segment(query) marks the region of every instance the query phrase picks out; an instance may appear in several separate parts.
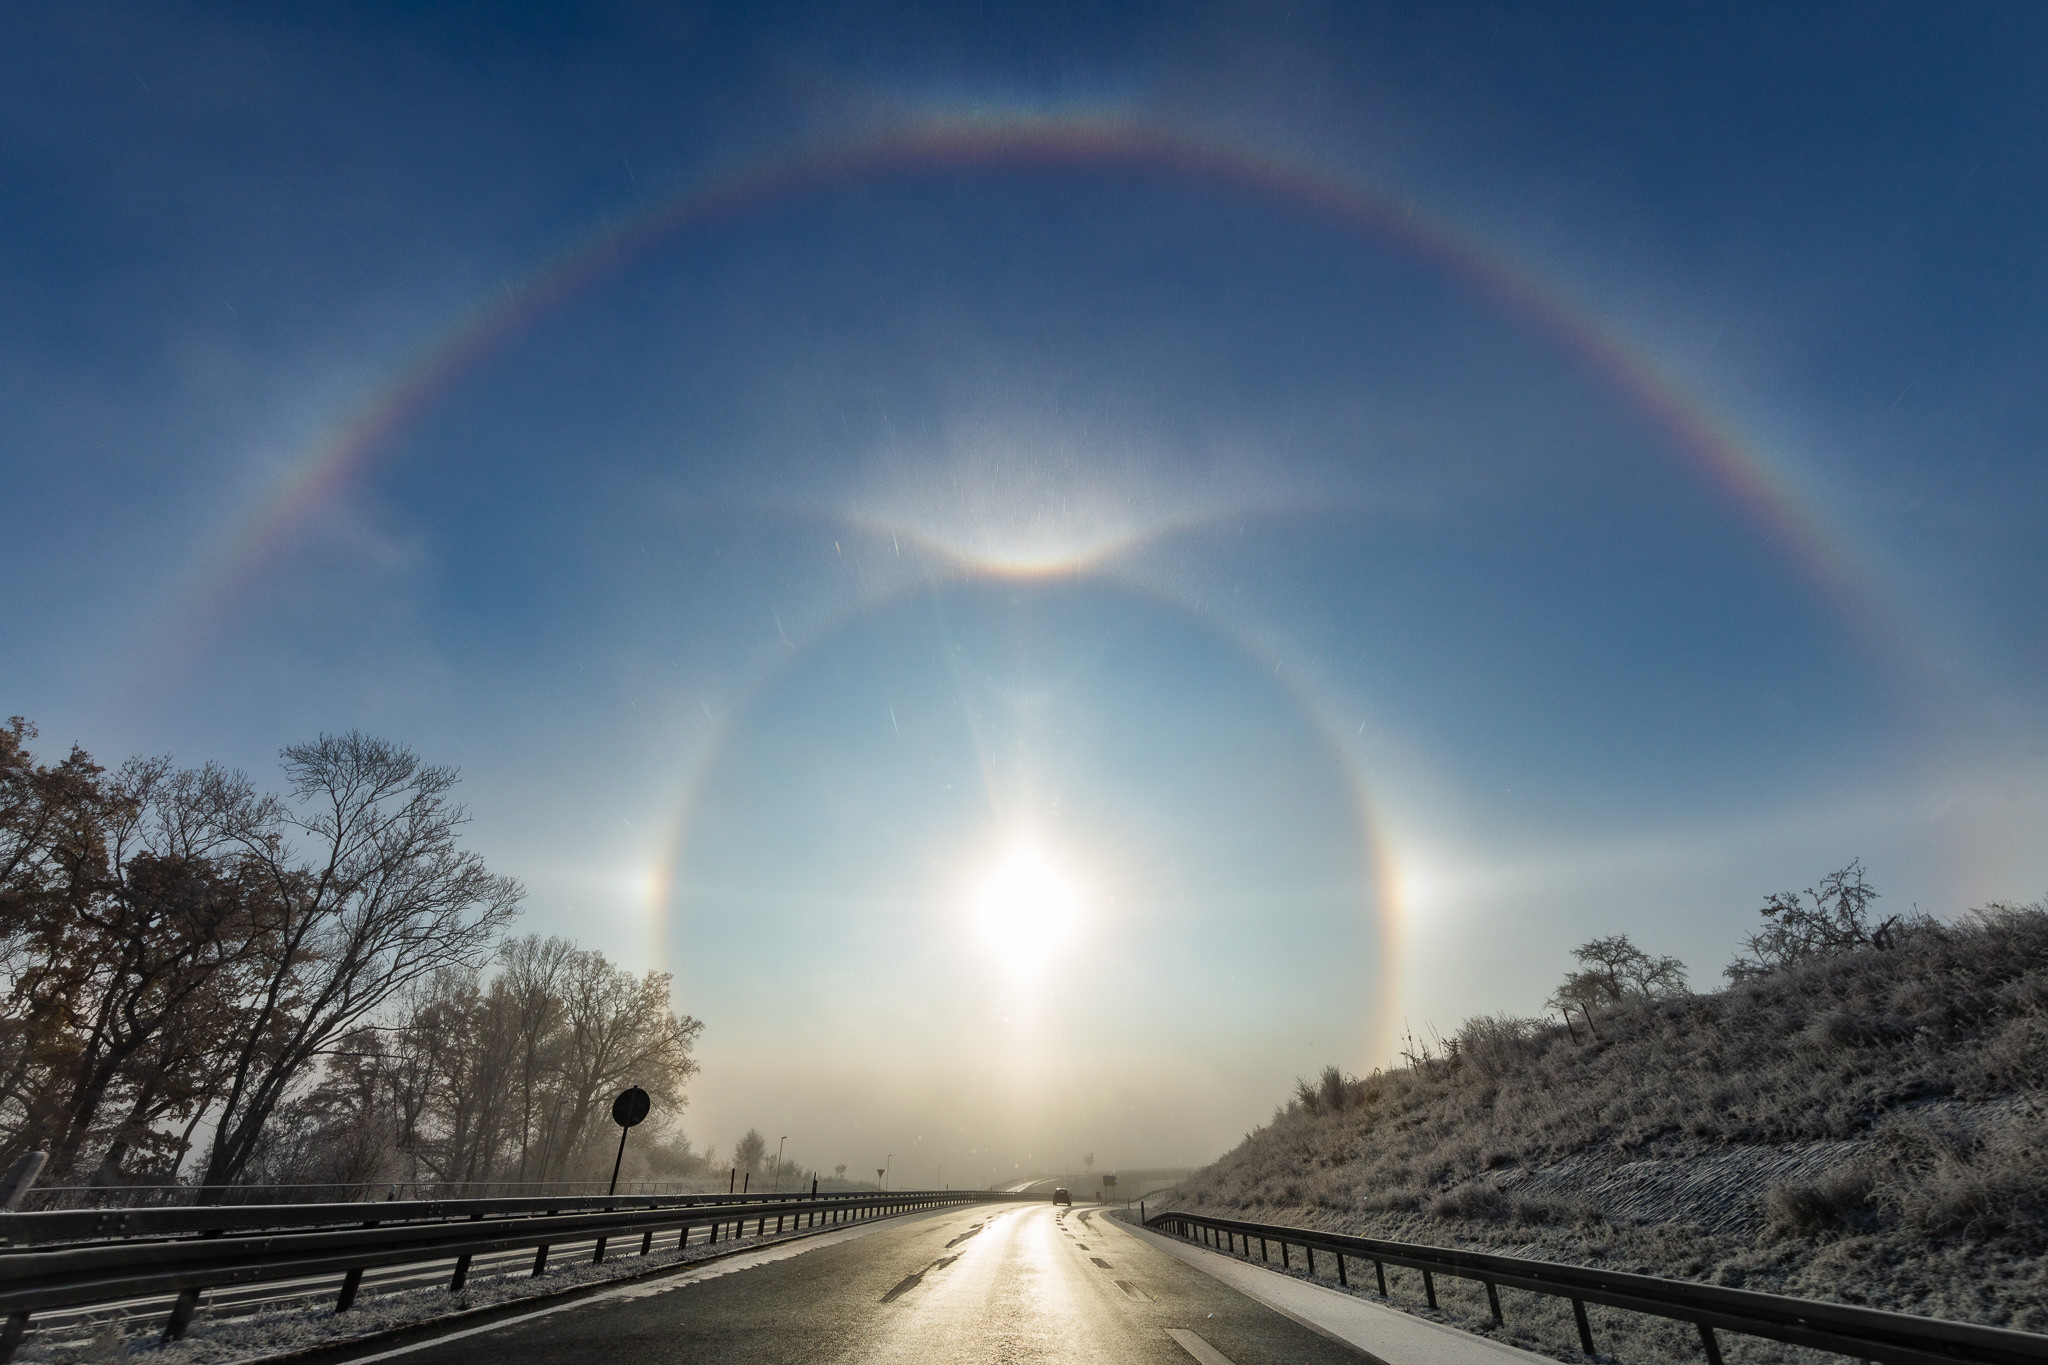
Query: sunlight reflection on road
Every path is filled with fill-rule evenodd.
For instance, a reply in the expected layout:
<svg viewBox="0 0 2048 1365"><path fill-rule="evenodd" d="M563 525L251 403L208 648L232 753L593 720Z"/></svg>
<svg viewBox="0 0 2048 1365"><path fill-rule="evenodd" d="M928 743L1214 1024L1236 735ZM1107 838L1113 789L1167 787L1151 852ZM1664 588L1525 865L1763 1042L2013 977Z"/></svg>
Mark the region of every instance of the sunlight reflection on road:
<svg viewBox="0 0 2048 1365"><path fill-rule="evenodd" d="M1116 1287L1063 1233L1052 1207L1034 1207L994 1218L981 1233L956 1247L960 1259L928 1274L920 1286L891 1306L902 1314L885 1339L864 1352L864 1357L921 1361L948 1359L1114 1363L1152 1358L1173 1359L1169 1340L1137 1329L1114 1300Z"/></svg>

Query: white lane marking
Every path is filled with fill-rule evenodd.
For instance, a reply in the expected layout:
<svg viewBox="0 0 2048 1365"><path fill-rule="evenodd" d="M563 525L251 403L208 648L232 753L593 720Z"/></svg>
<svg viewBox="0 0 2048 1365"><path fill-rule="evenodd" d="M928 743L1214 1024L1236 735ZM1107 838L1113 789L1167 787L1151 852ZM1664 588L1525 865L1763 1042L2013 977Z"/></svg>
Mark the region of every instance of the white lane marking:
<svg viewBox="0 0 2048 1365"><path fill-rule="evenodd" d="M610 1301L638 1299L684 1287L854 1239L923 1219L914 1215L907 1220L885 1219L866 1225L752 1251L690 1271L683 1271L497 1320L352 1359L348 1365L369 1365L566 1311ZM953 1210L936 1210L922 1218L937 1216ZM346 1347L346 1338L332 1343L337 1348Z"/></svg>
<svg viewBox="0 0 2048 1365"><path fill-rule="evenodd" d="M1183 1329L1165 1329L1165 1334L1201 1365L1234 1365L1227 1357L1194 1332Z"/></svg>

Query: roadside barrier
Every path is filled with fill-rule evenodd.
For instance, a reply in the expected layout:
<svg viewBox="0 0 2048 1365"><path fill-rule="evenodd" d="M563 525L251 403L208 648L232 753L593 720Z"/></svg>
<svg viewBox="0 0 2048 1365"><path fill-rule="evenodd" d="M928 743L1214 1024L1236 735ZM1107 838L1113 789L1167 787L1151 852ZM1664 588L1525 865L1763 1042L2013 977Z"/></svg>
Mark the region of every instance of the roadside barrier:
<svg viewBox="0 0 2048 1365"><path fill-rule="evenodd" d="M773 1196L582 1197L111 1210L0 1214L0 1363L11 1359L36 1312L174 1294L164 1331L166 1341L182 1337L205 1290L338 1274L337 1313L351 1308L366 1270L442 1260L452 1261L449 1291L461 1290L475 1255L535 1248L533 1275L545 1272L550 1247L597 1238L593 1262L604 1261L608 1240L638 1233L642 1255L653 1251L658 1236L685 1246L696 1231L707 1241L768 1233L880 1218L948 1206L1025 1198L986 1190Z"/></svg>
<svg viewBox="0 0 2048 1365"><path fill-rule="evenodd" d="M1380 1296L1387 1296L1387 1266L1420 1271L1428 1306L1437 1308L1435 1276L1445 1275L1482 1283L1494 1323L1503 1322L1499 1288L1516 1288L1570 1300L1582 1351L1590 1360L1596 1349L1585 1305L1592 1303L1690 1323L1696 1327L1708 1365L1723 1365L1717 1332L1727 1331L1770 1339L1888 1365L2037 1365L2048 1362L2048 1336L1679 1280L1440 1247L1349 1236L1298 1227L1260 1224L1171 1211L1151 1216L1144 1225L1232 1254L1263 1262L1291 1269L1293 1251L1300 1250L1307 1274L1317 1276L1317 1252L1327 1256L1337 1282L1348 1287L1353 1264L1370 1262Z"/></svg>

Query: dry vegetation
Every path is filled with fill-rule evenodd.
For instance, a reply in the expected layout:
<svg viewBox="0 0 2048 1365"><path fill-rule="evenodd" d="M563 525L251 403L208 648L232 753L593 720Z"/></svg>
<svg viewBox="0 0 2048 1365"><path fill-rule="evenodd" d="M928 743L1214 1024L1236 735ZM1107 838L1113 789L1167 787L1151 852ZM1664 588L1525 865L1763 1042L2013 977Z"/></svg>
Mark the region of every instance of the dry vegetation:
<svg viewBox="0 0 2048 1365"><path fill-rule="evenodd" d="M1714 994L1640 993L1566 1025L1502 1017L1473 1019L1441 1047L1415 1048L1407 1067L1354 1079L1329 1069L1233 1151L1182 1186L1167 1204L1258 1221L1296 1223L1403 1240L1472 1246L2048 1332L2048 903L1976 911L1957 924L1887 922L1883 939L1736 973L1731 988ZM1601 1331L1601 1346L1627 1358L1697 1358L1687 1333L1616 1315ZM1509 1310L1511 1336L1534 1348L1569 1355L1568 1312L1533 1302Z"/></svg>

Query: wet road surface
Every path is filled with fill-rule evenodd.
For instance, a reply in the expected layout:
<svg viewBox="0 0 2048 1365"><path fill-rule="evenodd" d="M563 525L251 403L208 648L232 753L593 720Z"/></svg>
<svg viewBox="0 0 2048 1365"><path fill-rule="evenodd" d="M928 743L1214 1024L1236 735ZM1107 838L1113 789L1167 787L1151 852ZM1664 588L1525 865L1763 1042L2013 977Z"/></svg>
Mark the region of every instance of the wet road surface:
<svg viewBox="0 0 2048 1365"><path fill-rule="evenodd" d="M1029 1205L1007 1209L980 1206L892 1222L859 1235L826 1234L796 1255L799 1242L765 1263L653 1282L625 1295L588 1300L454 1338L359 1354L357 1361L401 1360L406 1365L465 1365L490 1360L532 1365L674 1365L716 1362L1101 1362L1157 1362L1161 1365L1354 1362L1371 1358L1320 1335L1132 1236L1094 1209Z"/></svg>

